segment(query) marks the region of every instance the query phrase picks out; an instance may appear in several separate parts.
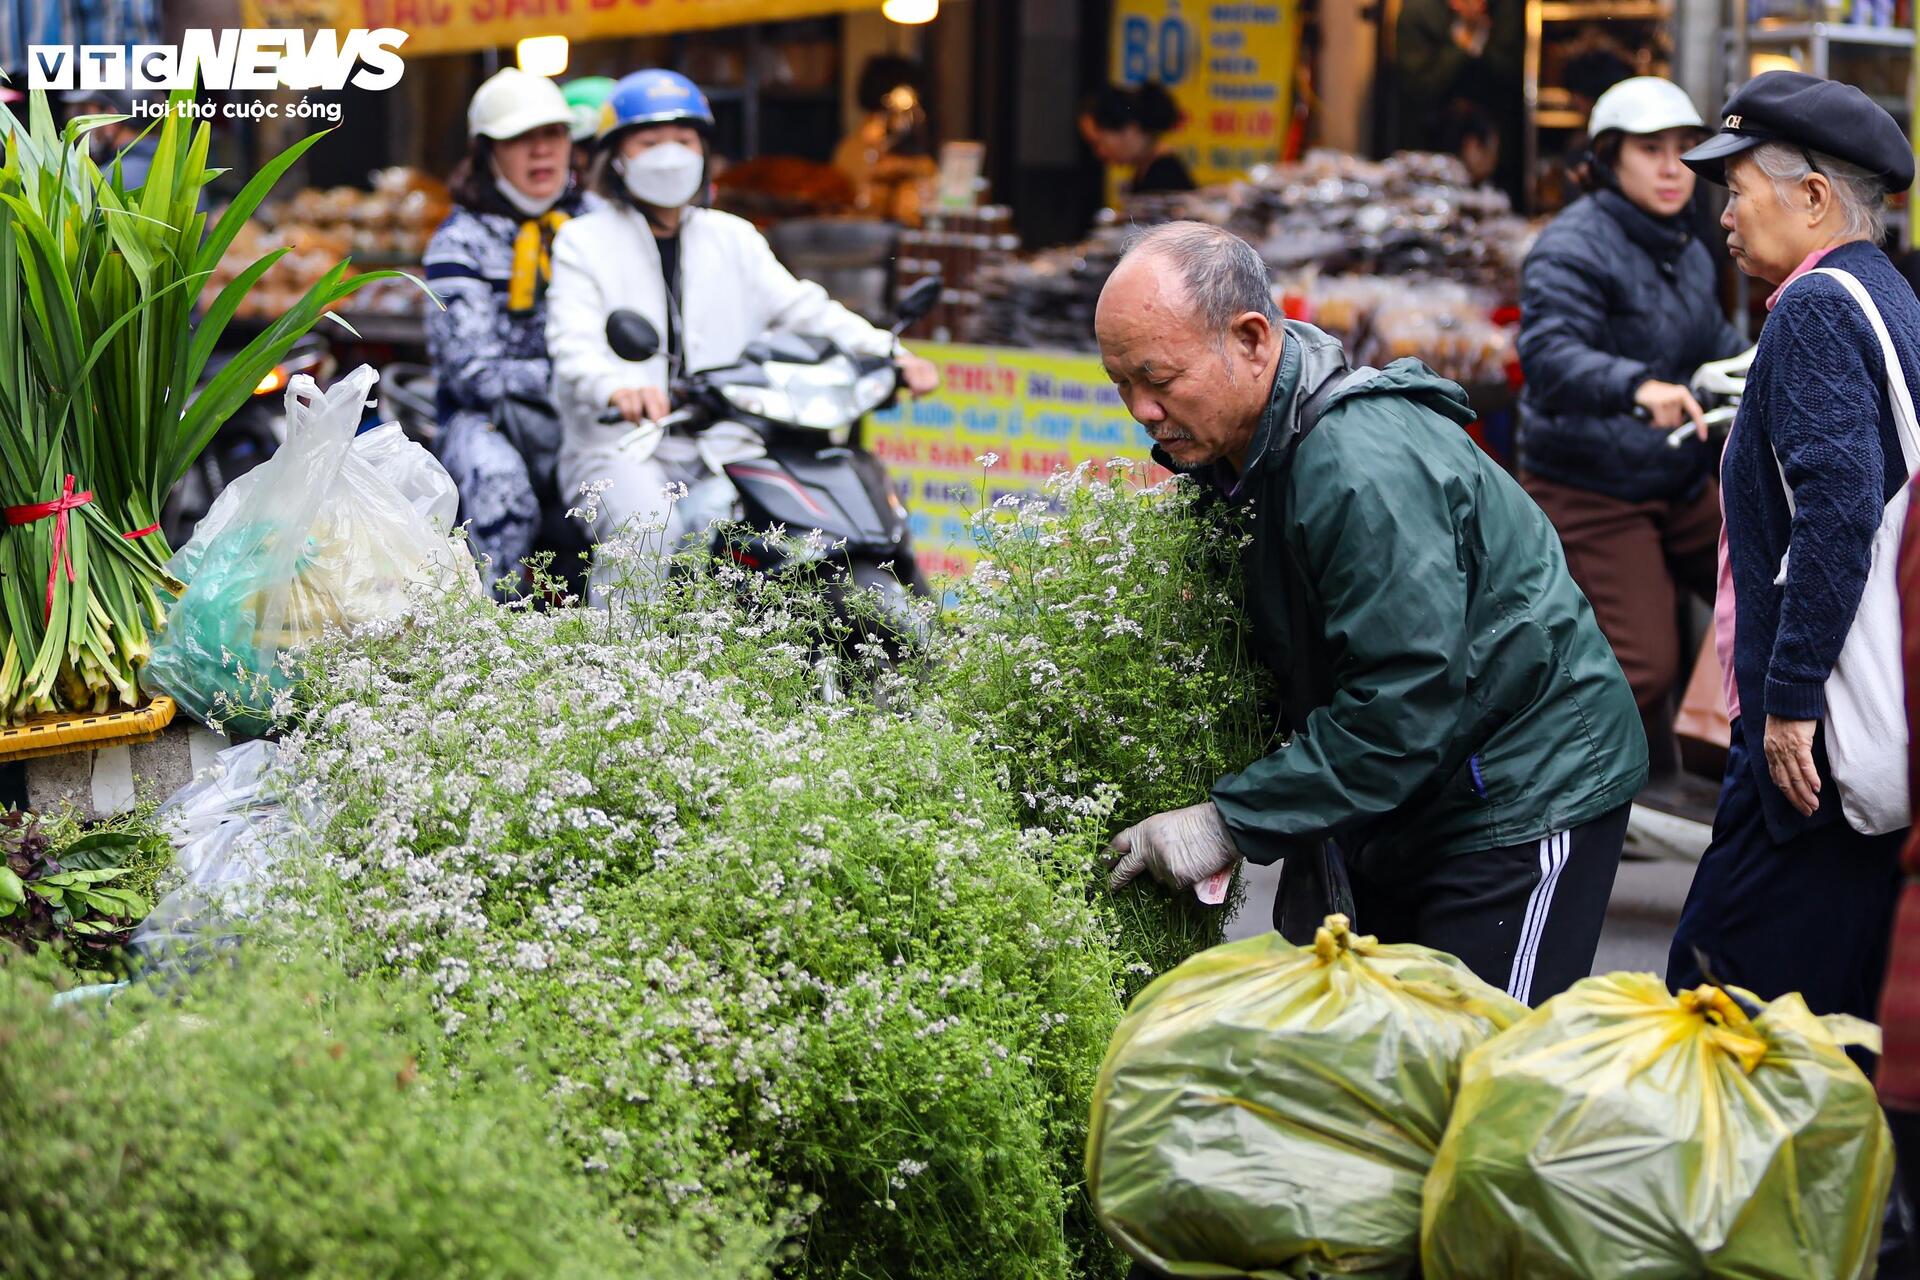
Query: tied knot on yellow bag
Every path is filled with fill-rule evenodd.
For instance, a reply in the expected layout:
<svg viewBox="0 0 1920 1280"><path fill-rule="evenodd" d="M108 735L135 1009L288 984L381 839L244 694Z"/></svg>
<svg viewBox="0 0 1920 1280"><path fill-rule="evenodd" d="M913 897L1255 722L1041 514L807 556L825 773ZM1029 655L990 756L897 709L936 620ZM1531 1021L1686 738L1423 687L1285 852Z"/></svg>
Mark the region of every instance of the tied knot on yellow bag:
<svg viewBox="0 0 1920 1280"><path fill-rule="evenodd" d="M1678 994L1677 1003L1681 1015L1688 1020L1696 1018L1705 1023L1704 1037L1716 1048L1734 1059L1746 1074L1751 1074L1765 1058L1768 1051L1767 1042L1754 1032L1751 1020L1728 993L1718 987L1704 985Z"/></svg>
<svg viewBox="0 0 1920 1280"><path fill-rule="evenodd" d="M526 314L534 309L551 279L551 249L556 232L568 221L568 215L558 211L551 211L539 217L523 222L515 238L508 294L508 309L511 314Z"/></svg>
<svg viewBox="0 0 1920 1280"><path fill-rule="evenodd" d="M1370 954L1378 947L1378 938L1373 935L1354 935L1349 918L1343 914L1334 914L1327 917L1315 933L1314 954L1322 965L1331 964L1342 955L1350 953L1363 955Z"/></svg>

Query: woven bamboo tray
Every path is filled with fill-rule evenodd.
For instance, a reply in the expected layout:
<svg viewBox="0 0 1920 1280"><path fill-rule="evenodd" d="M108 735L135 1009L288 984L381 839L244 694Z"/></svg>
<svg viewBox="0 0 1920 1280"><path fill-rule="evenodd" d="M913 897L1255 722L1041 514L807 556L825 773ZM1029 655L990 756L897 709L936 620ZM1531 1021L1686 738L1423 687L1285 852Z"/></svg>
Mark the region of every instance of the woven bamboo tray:
<svg viewBox="0 0 1920 1280"><path fill-rule="evenodd" d="M174 701L163 694L142 708L95 715L53 713L35 717L20 725L0 728L0 764L76 751L135 745L156 740L177 713Z"/></svg>

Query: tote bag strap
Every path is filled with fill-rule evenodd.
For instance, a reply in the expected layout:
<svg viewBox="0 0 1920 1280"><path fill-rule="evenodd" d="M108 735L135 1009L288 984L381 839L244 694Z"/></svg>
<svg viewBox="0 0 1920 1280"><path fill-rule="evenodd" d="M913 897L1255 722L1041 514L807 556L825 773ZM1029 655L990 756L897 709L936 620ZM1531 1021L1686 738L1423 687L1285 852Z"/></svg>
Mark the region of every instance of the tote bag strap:
<svg viewBox="0 0 1920 1280"><path fill-rule="evenodd" d="M1920 466L1920 426L1908 382L1889 329L1881 312L1862 283L1849 272L1836 268L1821 267L1808 274L1821 274L1834 279L1850 293L1861 308L1879 339L1906 472L1910 478Z"/></svg>
<svg viewBox="0 0 1920 1280"><path fill-rule="evenodd" d="M1890 397L1896 422L1896 435L1899 441L1907 475L1911 478L1920 467L1920 424L1902 364L1883 315L1862 283L1850 273L1838 268L1821 267L1807 273L1828 276L1844 287L1860 307L1880 341ZM1794 495L1776 450L1772 450L1790 514L1796 510ZM1785 566L1783 561L1779 580L1785 579Z"/></svg>

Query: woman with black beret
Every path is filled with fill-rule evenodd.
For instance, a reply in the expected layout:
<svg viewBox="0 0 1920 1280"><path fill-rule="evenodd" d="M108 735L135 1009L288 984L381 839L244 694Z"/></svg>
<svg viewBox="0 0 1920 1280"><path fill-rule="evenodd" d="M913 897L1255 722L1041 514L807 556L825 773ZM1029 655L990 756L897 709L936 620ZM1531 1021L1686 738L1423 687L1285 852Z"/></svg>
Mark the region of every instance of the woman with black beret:
<svg viewBox="0 0 1920 1280"><path fill-rule="evenodd" d="M1726 525L1716 629L1734 734L1711 844L1701 861L1674 940L1667 979L1678 988L1701 981L1696 948L1719 976L1768 998L1798 990L1815 1012L1874 1017L1885 966L1905 828L1863 835L1843 810L1828 759L1827 684L1859 611L1884 510L1910 479L1890 379L1897 378L1920 401L1920 301L1882 250L1886 196L1914 181L1913 148L1893 118L1855 87L1785 70L1756 77L1726 103L1721 132L1686 157L1693 169L1731 192L1723 223L1739 268L1775 288L1721 469ZM1870 312L1851 290L1856 281L1885 325L1898 366L1891 368ZM1885 749L1897 760L1903 743L1888 741Z"/></svg>

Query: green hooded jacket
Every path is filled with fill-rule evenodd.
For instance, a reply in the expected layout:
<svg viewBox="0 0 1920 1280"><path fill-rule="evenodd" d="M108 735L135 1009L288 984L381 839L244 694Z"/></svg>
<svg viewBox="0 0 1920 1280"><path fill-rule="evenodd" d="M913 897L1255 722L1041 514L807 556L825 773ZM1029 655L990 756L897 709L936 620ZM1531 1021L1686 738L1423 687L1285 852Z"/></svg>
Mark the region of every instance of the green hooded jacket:
<svg viewBox="0 0 1920 1280"><path fill-rule="evenodd" d="M1243 855L1267 863L1331 837L1370 878L1392 878L1441 858L1532 841L1604 816L1631 800L1648 775L1644 732L1628 685L1587 601L1570 578L1557 534L1541 511L1462 429L1474 416L1463 390L1412 359L1379 370L1351 370L1337 341L1313 327L1287 321L1284 354L1242 478L1223 464L1197 476L1247 520L1242 566L1256 649L1290 694L1285 709L1293 739L1244 771L1219 779L1212 796ZM1303 409L1312 395L1318 416L1303 435Z"/></svg>

